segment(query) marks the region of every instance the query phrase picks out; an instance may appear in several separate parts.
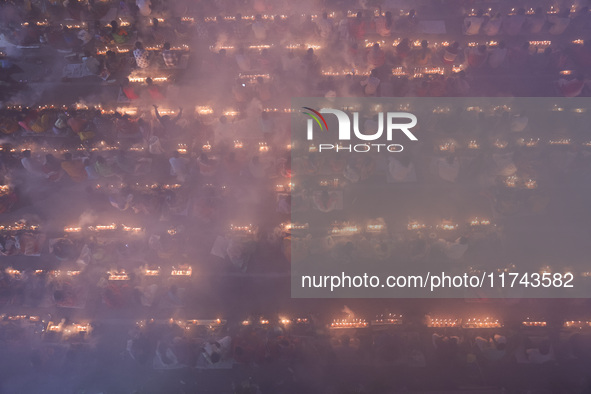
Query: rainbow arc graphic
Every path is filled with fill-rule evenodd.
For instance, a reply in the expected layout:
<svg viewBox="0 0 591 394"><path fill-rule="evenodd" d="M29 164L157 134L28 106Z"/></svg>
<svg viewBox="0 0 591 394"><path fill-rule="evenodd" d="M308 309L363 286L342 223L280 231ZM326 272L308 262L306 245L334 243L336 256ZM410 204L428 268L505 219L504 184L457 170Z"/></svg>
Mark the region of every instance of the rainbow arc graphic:
<svg viewBox="0 0 591 394"><path fill-rule="evenodd" d="M309 116L316 121L316 122L319 126L321 130L325 130L325 128L328 132L328 127L326 122L323 116L317 111L311 108L307 107L301 107L304 109L309 111L311 112L302 112L305 114Z"/></svg>

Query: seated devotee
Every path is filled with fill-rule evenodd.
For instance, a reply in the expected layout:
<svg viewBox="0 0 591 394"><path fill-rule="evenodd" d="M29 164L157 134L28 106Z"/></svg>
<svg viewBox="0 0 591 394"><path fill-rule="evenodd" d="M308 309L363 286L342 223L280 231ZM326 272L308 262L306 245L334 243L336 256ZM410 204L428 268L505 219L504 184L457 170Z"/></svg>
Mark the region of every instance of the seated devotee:
<svg viewBox="0 0 591 394"><path fill-rule="evenodd" d="M485 45L481 45L474 47L466 48L466 57L469 68L476 69L483 67L486 64L488 56L487 50Z"/></svg>
<svg viewBox="0 0 591 394"><path fill-rule="evenodd" d="M242 80L237 79L235 84L232 87L231 92L232 90L232 95L239 107L244 107L247 103L250 96L250 90Z"/></svg>
<svg viewBox="0 0 591 394"><path fill-rule="evenodd" d="M469 96L470 91L471 87L467 79L466 73L462 70L454 76L448 78L447 83L447 90L449 95L455 97L464 97Z"/></svg>
<svg viewBox="0 0 591 394"><path fill-rule="evenodd" d="M481 28L485 21L484 12L482 9L479 9L476 14L477 15L472 16L468 16L464 18L463 27L463 34L468 35L476 35L480 33Z"/></svg>
<svg viewBox="0 0 591 394"><path fill-rule="evenodd" d="M488 58L488 63L491 68L496 69L500 67L504 64L506 57L507 53L507 49L504 41L500 41L497 46L492 49L489 53Z"/></svg>
<svg viewBox="0 0 591 394"><path fill-rule="evenodd" d="M86 158L83 160L83 164L87 175L87 179L92 180L98 180L100 177L98 173L96 172L95 167L91 164L90 159Z"/></svg>
<svg viewBox="0 0 591 394"><path fill-rule="evenodd" d="M313 199L314 207L318 210L326 213L335 210L338 206L340 198L336 192L331 192L324 190L319 193L314 193Z"/></svg>
<svg viewBox="0 0 591 394"><path fill-rule="evenodd" d="M541 7L537 7L533 15L527 17L526 22L525 20L524 28L528 33L533 34L537 34L541 33L543 28L546 23L547 19L547 15L546 14Z"/></svg>
<svg viewBox="0 0 591 394"><path fill-rule="evenodd" d="M554 349L552 345L549 341L542 342L538 347L527 349L525 352L527 356L528 361L533 364L543 364L553 362L555 361Z"/></svg>
<svg viewBox="0 0 591 394"><path fill-rule="evenodd" d="M389 157L388 162L388 172L390 179L394 182L416 182L417 180L415 168L414 163L412 163L409 156L405 155L404 156L394 157Z"/></svg>
<svg viewBox="0 0 591 394"><path fill-rule="evenodd" d="M271 73L276 71L277 65L276 59L271 54L267 48L264 48L256 59L257 65L257 69L264 73Z"/></svg>
<svg viewBox="0 0 591 394"><path fill-rule="evenodd" d="M428 40L422 40L421 45L419 49L413 51L413 61L415 65L420 66L429 66L432 62L432 52L428 45Z"/></svg>
<svg viewBox="0 0 591 394"><path fill-rule="evenodd" d="M90 52L91 51L86 51L85 50L83 58L82 56L82 61L89 73L96 75L100 73L101 69L101 65L100 61L95 58L97 57L92 56Z"/></svg>
<svg viewBox="0 0 591 394"><path fill-rule="evenodd" d="M381 49L379 43L375 43L372 47L368 52L367 57L367 63L370 69L375 69L380 67L384 65L386 60L385 52Z"/></svg>
<svg viewBox="0 0 591 394"><path fill-rule="evenodd" d="M32 157L30 150L25 150L22 154L21 163L23 167L30 174L39 176L44 175L42 168L43 166L39 161Z"/></svg>
<svg viewBox="0 0 591 394"><path fill-rule="evenodd" d="M109 50L106 53L102 71L100 75L105 81L113 81L119 78L122 71L122 65L120 60L115 52Z"/></svg>
<svg viewBox="0 0 591 394"><path fill-rule="evenodd" d="M64 154L64 161L62 161L61 166L65 172L73 181L77 182L81 182L87 180L87 173L84 165L81 160L74 160L71 153L68 152Z"/></svg>
<svg viewBox="0 0 591 394"><path fill-rule="evenodd" d="M318 33L319 31L319 36L324 40L329 40L332 36L334 27L332 21L328 18L328 14L324 11L321 18L317 18L317 22L316 22Z"/></svg>
<svg viewBox="0 0 591 394"><path fill-rule="evenodd" d="M13 134L14 133L20 129L18 122L14 119L10 117L6 116L0 116L0 133L7 135Z"/></svg>
<svg viewBox="0 0 591 394"><path fill-rule="evenodd" d="M164 95L161 90L158 86L154 84L152 78L147 77L149 78L146 78L147 90L151 100L154 101L161 101L165 98Z"/></svg>
<svg viewBox="0 0 591 394"><path fill-rule="evenodd" d="M162 57L163 57L164 63L167 68L174 68L178 66L179 62L178 54L171 50L171 45L169 42L165 42L163 46Z"/></svg>
<svg viewBox="0 0 591 394"><path fill-rule="evenodd" d="M111 28L111 36L113 40L116 44L121 44L125 43L128 39L128 34L126 30L119 26L117 22L113 20L110 24Z"/></svg>
<svg viewBox="0 0 591 394"><path fill-rule="evenodd" d="M129 190L123 189L117 193L109 195L109 203L115 208L121 211L125 211L131 207L134 197L132 193L129 193Z"/></svg>
<svg viewBox="0 0 591 394"><path fill-rule="evenodd" d="M364 94L367 96L378 96L378 88L380 84L380 80L377 76L377 70L373 69L370 74L365 80L361 81L361 85L364 89Z"/></svg>
<svg viewBox="0 0 591 394"><path fill-rule="evenodd" d="M375 25L376 33L382 37L390 37L394 29L394 25L393 16L391 11L387 11L384 15L377 16L374 20Z"/></svg>
<svg viewBox="0 0 591 394"><path fill-rule="evenodd" d="M173 119L168 115L161 116L158 111L158 105L152 105L155 109L155 113L156 117L164 129L166 133L170 133L175 131L176 127L176 123L181 119L183 111L183 107L179 107L179 112Z"/></svg>
<svg viewBox="0 0 591 394"><path fill-rule="evenodd" d="M125 97L129 100L134 100L139 99L139 96L135 90L135 89L130 83L129 79L125 78L122 82L121 85L121 89Z"/></svg>
<svg viewBox="0 0 591 394"><path fill-rule="evenodd" d="M139 13L143 16L149 16L152 12L152 8L151 0L136 0L136 5L139 9Z"/></svg>
<svg viewBox="0 0 591 394"><path fill-rule="evenodd" d="M164 31L160 26L160 21L156 18L151 18L151 25L147 29L143 35L143 39L152 44L158 44L165 40L166 35Z"/></svg>
<svg viewBox="0 0 591 394"><path fill-rule="evenodd" d="M60 161L55 157L51 154L47 154L45 157L45 162L43 165L42 169L47 179L52 181L56 181L62 178L63 172Z"/></svg>
<svg viewBox="0 0 591 394"><path fill-rule="evenodd" d="M510 130L513 132L520 132L524 131L527 126L529 122L529 119L527 115L526 111L522 111L522 112L512 117L511 121L510 122Z"/></svg>
<svg viewBox="0 0 591 394"><path fill-rule="evenodd" d="M235 59L240 71L245 72L247 72L251 70L251 63L250 58L246 52L244 48L240 47L236 52Z"/></svg>
<svg viewBox="0 0 591 394"><path fill-rule="evenodd" d="M475 338L475 342L480 352L485 359L489 361L497 361L503 358L506 354L506 337L496 334L494 336L488 339L488 340L479 336Z"/></svg>
<svg viewBox="0 0 591 394"><path fill-rule="evenodd" d="M443 59L442 59L444 64L453 64L459 59L457 59L460 52L460 45L458 41L454 42L450 45L446 47L445 48L443 54Z"/></svg>
<svg viewBox="0 0 591 394"><path fill-rule="evenodd" d="M503 30L505 34L512 36L518 35L522 33L522 29L526 19L525 12L525 8L520 8L516 14L507 16L503 22Z"/></svg>
<svg viewBox="0 0 591 394"><path fill-rule="evenodd" d="M262 16L259 14L257 14L253 23L251 27L255 38L257 40L262 40L266 39L267 35L267 29L265 24L262 19Z"/></svg>
<svg viewBox="0 0 591 394"><path fill-rule="evenodd" d="M114 170L112 165L109 164L103 156L99 155L98 157L97 155L94 165L94 169L97 174L101 177L108 178L116 176L118 176Z"/></svg>
<svg viewBox="0 0 591 394"><path fill-rule="evenodd" d="M439 246L446 257L451 260L460 260L468 249L468 237L461 236L453 242L447 241L440 238L435 245Z"/></svg>
<svg viewBox="0 0 591 394"><path fill-rule="evenodd" d="M553 35L559 35L563 34L569 25L571 21L570 16L570 10L568 8L558 14L548 16L548 21L550 24L549 33Z"/></svg>
<svg viewBox="0 0 591 394"><path fill-rule="evenodd" d="M169 161L171 169L170 174L175 177L178 181L182 183L188 178L189 172L187 164L187 160L185 158L181 158L179 153L176 149Z"/></svg>
<svg viewBox="0 0 591 394"><path fill-rule="evenodd" d="M269 101L272 97L271 88L269 84L265 82L263 77L257 77L256 82L257 80L255 87L254 86L254 91L258 98L262 103L265 103Z"/></svg>
<svg viewBox="0 0 591 394"><path fill-rule="evenodd" d="M268 166L262 162L260 160L258 156L254 156L249 162L248 165L248 169L251 176L256 179L261 179L265 178L268 172Z"/></svg>
<svg viewBox="0 0 591 394"><path fill-rule="evenodd" d="M361 11L356 13L356 17L349 21L349 37L353 40L357 42L362 42L365 36L367 27L366 22Z"/></svg>
<svg viewBox="0 0 591 394"><path fill-rule="evenodd" d="M26 131L34 133L42 133L49 129L53 119L52 115L48 112L44 112L40 113L36 111L30 111L22 121L18 122L20 126L24 128Z"/></svg>
<svg viewBox="0 0 591 394"><path fill-rule="evenodd" d="M150 65L149 52L144 48L143 44L139 41L138 40L135 44L135 48L133 52L137 67L141 69L145 69L149 67Z"/></svg>
<svg viewBox="0 0 591 394"><path fill-rule="evenodd" d="M318 56L314 52L314 48L309 48L306 52L302 59L302 63L309 78L319 74L320 68L320 64Z"/></svg>
<svg viewBox="0 0 591 394"><path fill-rule="evenodd" d="M459 174L460 166L459 159L455 156L449 156L445 157L436 158L434 162L436 168L436 172L439 177L443 180L450 182L456 182Z"/></svg>
<svg viewBox="0 0 591 394"><path fill-rule="evenodd" d="M482 33L490 37L498 35L501 28L503 22L503 18L501 14L497 13L491 17L484 25L482 28Z"/></svg>
<svg viewBox="0 0 591 394"><path fill-rule="evenodd" d="M560 78L557 83L557 87L561 95L565 97L576 97L581 95L586 85L585 79L583 75L579 74L573 79Z"/></svg>
<svg viewBox="0 0 591 394"><path fill-rule="evenodd" d="M408 38L403 38L400 42L396 47L395 53L398 58L403 66L406 66L406 64L408 57L411 53L412 49L410 45L410 42Z"/></svg>
<svg viewBox="0 0 591 394"><path fill-rule="evenodd" d="M209 157L207 154L203 153L198 158L197 162L199 169L200 175L208 177L215 175L217 170L217 162Z"/></svg>

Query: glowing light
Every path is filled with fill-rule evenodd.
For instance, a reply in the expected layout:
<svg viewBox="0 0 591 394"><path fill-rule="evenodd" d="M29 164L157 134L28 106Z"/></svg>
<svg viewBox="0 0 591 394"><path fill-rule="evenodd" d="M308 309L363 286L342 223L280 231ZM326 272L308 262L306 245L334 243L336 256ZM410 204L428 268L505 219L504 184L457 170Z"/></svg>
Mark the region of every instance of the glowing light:
<svg viewBox="0 0 591 394"><path fill-rule="evenodd" d="M177 267L179 268L173 268L171 272L171 276L185 276L189 277L192 276L192 267L184 265L182 266Z"/></svg>
<svg viewBox="0 0 591 394"><path fill-rule="evenodd" d="M330 326L331 329L360 328L364 328L369 326L369 324L366 320L362 319L334 319Z"/></svg>
<svg viewBox="0 0 591 394"><path fill-rule="evenodd" d="M108 273L108 280L113 281L126 281L130 280L129 275L123 270L119 271L113 270L109 272Z"/></svg>
<svg viewBox="0 0 591 394"><path fill-rule="evenodd" d="M465 328L500 328L503 326L498 319L494 319L487 317L483 319L477 318L479 319L472 318L468 319L462 326Z"/></svg>
<svg viewBox="0 0 591 394"><path fill-rule="evenodd" d="M416 221L410 221L407 226L407 229L410 230L418 230L425 229L426 227L426 225L418 222Z"/></svg>
<svg viewBox="0 0 591 394"><path fill-rule="evenodd" d="M196 112L200 115L208 115L213 114L213 109L209 106L197 106L196 108Z"/></svg>
<svg viewBox="0 0 591 394"><path fill-rule="evenodd" d="M433 318L428 322L427 323L428 327L438 328L445 327L457 327L460 325L460 321L457 319L447 318L445 319Z"/></svg>

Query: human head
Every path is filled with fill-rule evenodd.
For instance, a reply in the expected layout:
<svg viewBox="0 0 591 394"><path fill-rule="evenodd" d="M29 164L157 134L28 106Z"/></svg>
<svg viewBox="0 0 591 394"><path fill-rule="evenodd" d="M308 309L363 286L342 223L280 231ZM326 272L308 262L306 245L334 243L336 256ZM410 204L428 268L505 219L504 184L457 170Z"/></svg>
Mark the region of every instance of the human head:
<svg viewBox="0 0 591 394"><path fill-rule="evenodd" d="M141 49L139 50L143 49L143 44L139 41L138 40L135 44L135 48L137 49Z"/></svg>
<svg viewBox="0 0 591 394"><path fill-rule="evenodd" d="M31 156L31 152L30 150L27 150L23 151L23 157L28 158L32 157Z"/></svg>
<svg viewBox="0 0 591 394"><path fill-rule="evenodd" d="M71 160L72 160L72 154L70 152L66 152L64 155L64 159L68 161Z"/></svg>
<svg viewBox="0 0 591 394"><path fill-rule="evenodd" d="M165 42L163 45L163 49L166 50L170 50L171 46L172 45L168 42Z"/></svg>

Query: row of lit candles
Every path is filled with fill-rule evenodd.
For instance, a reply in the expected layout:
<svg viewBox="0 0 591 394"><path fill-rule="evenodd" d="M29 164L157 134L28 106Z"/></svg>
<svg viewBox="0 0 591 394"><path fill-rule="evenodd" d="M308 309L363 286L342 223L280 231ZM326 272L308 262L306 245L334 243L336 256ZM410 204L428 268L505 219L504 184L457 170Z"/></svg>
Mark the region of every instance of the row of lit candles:
<svg viewBox="0 0 591 394"><path fill-rule="evenodd" d="M101 225L89 226L86 228L90 231L96 232L107 231L111 231L119 229L126 232L136 234L142 233L145 230L141 227L134 227L123 225L124 224L118 225L114 223L107 225ZM70 233L78 233L83 231L83 227L66 227L63 232Z"/></svg>
<svg viewBox="0 0 591 394"><path fill-rule="evenodd" d="M368 224L362 228L357 225L350 224L346 222L342 223L334 223L330 233L334 235L342 235L355 234L361 232L363 229L367 232L381 232L387 229L386 224L379 221ZM452 231L460 228L459 224L455 224L447 221L434 226L428 226L417 221L412 221L407 224L407 229L412 231L433 228L440 230ZM468 223L471 227L481 227L496 226L489 220L476 217L470 220ZM302 224L297 224L287 222L289 223L282 223L279 227L286 231L295 230L305 230L309 228L308 223Z"/></svg>
<svg viewBox="0 0 591 394"><path fill-rule="evenodd" d="M121 189L126 187L137 188L143 189L147 191L150 190L160 190L158 189L167 190L176 190L181 188L183 186L180 184L160 184L156 183L150 184L138 184L140 183L130 184L120 183L118 184L109 184L105 185L97 184L95 185L95 189L99 190L103 189L112 190L116 190Z"/></svg>
<svg viewBox="0 0 591 394"><path fill-rule="evenodd" d="M139 107L118 107L113 110L105 110L100 104L94 105L90 105L82 103L76 103L75 108L79 110L99 110L105 114L113 114L117 112L130 115L134 115L143 110ZM220 110L207 105L196 105L195 112L200 115L212 115L216 114L223 115L227 117L234 117L240 115L240 111L233 109L228 109ZM4 107L8 110L41 110L54 109L67 110L68 106L58 106L51 104L32 106L25 106L17 104L11 104ZM512 108L505 105L495 105L488 108L484 108L477 106L467 106L464 111L471 112L495 112L500 111L511 112ZM268 107L263 109L264 112L289 114L295 112L299 112L300 109ZM452 107L445 107L437 106L432 109L433 114L442 114L451 113ZM158 111L161 115L173 115L177 113L177 109L159 108ZM341 108L340 109L350 112L362 110L362 107L353 105ZM351 69L343 72L338 72L326 71L325 75L342 75L351 74ZM566 111L566 108L556 105L550 108L553 112L561 112ZM407 111L411 110L410 103L400 105L397 109L403 111ZM588 109L577 107L569 109L575 113L585 113ZM428 68L426 72L440 73L441 69L437 67L433 68ZM393 68L394 72L402 72L402 68ZM137 81L144 81L146 78L137 76ZM161 78L167 77L156 77L157 82ZM381 109L376 109L376 112L381 112ZM244 74L245 79L248 74ZM255 78L260 75L254 75Z"/></svg>
<svg viewBox="0 0 591 394"><path fill-rule="evenodd" d="M516 145L520 147L527 147L529 148L538 146L540 143L540 138L520 138L516 140ZM462 145L455 141L447 141L438 145L439 151L446 152L453 152ZM552 138L547 141L547 145L560 146L572 145L572 140L569 138ZM465 147L472 150L480 149L481 146L479 142L475 140L469 140ZM509 143L504 140L497 139L493 144L496 148L503 149L508 147ZM587 147L591 146L591 141L587 141L580 144Z"/></svg>
<svg viewBox="0 0 591 394"><path fill-rule="evenodd" d="M129 274L124 270L112 270L108 272L108 280L113 281L126 281L130 280ZM183 266L173 267L170 272L170 276L181 276L192 277L192 267L185 265L181 265ZM150 277L160 276L161 272L160 266L156 269L144 269L142 273L146 276L152 276Z"/></svg>
<svg viewBox="0 0 591 394"><path fill-rule="evenodd" d="M39 225L32 225L22 222L15 222L14 224L8 225L0 225L0 231L35 231L39 230Z"/></svg>
<svg viewBox="0 0 591 394"><path fill-rule="evenodd" d="M38 269L33 272L37 275L48 273L52 278L71 277L76 277L80 275L82 271L76 270L53 270L49 271ZM109 280L129 280L130 278L128 274L125 270L113 270L108 272ZM170 276L192 276L192 268L188 266L180 266L177 268L172 268ZM142 269L142 274L145 276L160 276L162 271L160 267L155 268L146 268ZM13 268L7 268L4 272L13 277L18 277L22 276L23 272Z"/></svg>
<svg viewBox="0 0 591 394"><path fill-rule="evenodd" d="M230 231L237 233L251 234L255 234L257 230L257 227L252 225L253 224L245 225L237 225L231 224L230 227Z"/></svg>
<svg viewBox="0 0 591 394"><path fill-rule="evenodd" d="M65 337L73 334L78 334L82 333L87 334L92 331L92 326L88 323L74 323L66 325L63 320L59 323L55 323L50 321L47 325L46 332L62 333Z"/></svg>
<svg viewBox="0 0 591 394"><path fill-rule="evenodd" d="M330 324L330 328L334 329L341 328L364 328L369 327L369 323L364 319L334 319L332 323Z"/></svg>
<svg viewBox="0 0 591 394"><path fill-rule="evenodd" d="M277 323L285 326L293 324L307 324L311 321L307 318L296 318L292 319L285 317L279 317ZM271 323L269 319L261 318L257 320L249 319L243 320L241 324L243 326L251 326L257 324L263 326L267 326Z"/></svg>
<svg viewBox="0 0 591 394"><path fill-rule="evenodd" d="M407 225L407 229L413 231L417 230L430 229L434 228L438 230L443 230L450 231L457 230L460 228L459 224L454 223L450 221L444 221L441 223L434 226L425 224L412 219ZM469 220L469 225L473 227L478 226L491 226L491 220L487 219L475 217L475 218Z"/></svg>
<svg viewBox="0 0 591 394"><path fill-rule="evenodd" d="M97 55L105 55L109 51L117 53L129 53L133 49L130 47L126 47L113 46L109 47L105 47L102 49L97 49ZM190 50L190 46L184 44L180 46L171 47L170 50L175 51L181 51L186 52ZM158 51L162 50L162 47L150 46L145 48L145 50L150 51Z"/></svg>
<svg viewBox="0 0 591 394"><path fill-rule="evenodd" d="M523 188L532 190L537 188L538 184L536 180L529 178L521 178L514 175L508 177L504 179L503 183L506 187L511 188Z"/></svg>
<svg viewBox="0 0 591 394"><path fill-rule="evenodd" d="M450 328L454 327L473 328L500 328L504 325L497 319L487 318L482 319L478 318L472 318L465 320L454 318L447 318L443 319L439 318L431 318L429 322L427 322L428 327L439 328Z"/></svg>

